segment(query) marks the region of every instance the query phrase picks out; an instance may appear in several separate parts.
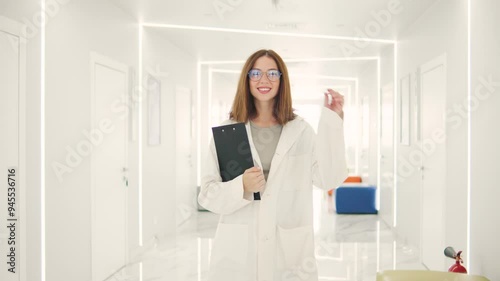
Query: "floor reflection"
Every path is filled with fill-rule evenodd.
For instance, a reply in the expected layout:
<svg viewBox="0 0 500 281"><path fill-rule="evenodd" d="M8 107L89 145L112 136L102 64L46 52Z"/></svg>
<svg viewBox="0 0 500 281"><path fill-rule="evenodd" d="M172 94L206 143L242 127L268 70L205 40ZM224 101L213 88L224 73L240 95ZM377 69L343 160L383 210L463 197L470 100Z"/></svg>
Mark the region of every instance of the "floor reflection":
<svg viewBox="0 0 500 281"><path fill-rule="evenodd" d="M385 269L426 269L419 261L418 251L398 241L388 226L375 215L337 215L334 210L333 199L320 190L315 190L314 194L315 218L316 252L320 281L335 280L375 280L376 272ZM211 245L218 219L217 215L207 212L199 212L192 221L175 235L167 237L157 237L148 243L140 250L132 254L131 263L109 278L110 281L127 280L150 281L154 280L163 281L204 281L208 270Z"/></svg>

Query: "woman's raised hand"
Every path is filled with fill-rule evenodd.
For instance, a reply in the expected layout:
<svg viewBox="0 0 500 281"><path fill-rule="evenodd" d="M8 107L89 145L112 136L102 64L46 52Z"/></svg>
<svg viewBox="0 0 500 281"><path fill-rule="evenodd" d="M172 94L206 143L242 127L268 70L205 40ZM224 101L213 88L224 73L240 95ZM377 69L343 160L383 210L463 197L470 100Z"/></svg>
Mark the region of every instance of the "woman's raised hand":
<svg viewBox="0 0 500 281"><path fill-rule="evenodd" d="M329 109L335 112L343 119L343 114L344 96L339 93L331 89L328 89L326 93L324 93L324 106Z"/></svg>
<svg viewBox="0 0 500 281"><path fill-rule="evenodd" d="M251 192L253 193L262 191L263 188L265 184L265 179L262 171L261 168L257 167L253 167L246 170L243 175L243 181L244 191L247 192Z"/></svg>

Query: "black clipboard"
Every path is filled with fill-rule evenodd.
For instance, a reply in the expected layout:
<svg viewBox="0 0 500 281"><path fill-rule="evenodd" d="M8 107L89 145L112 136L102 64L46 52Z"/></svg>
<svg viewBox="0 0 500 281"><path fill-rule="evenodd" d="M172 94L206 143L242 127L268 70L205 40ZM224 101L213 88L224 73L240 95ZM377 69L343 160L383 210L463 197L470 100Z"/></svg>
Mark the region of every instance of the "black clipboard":
<svg viewBox="0 0 500 281"><path fill-rule="evenodd" d="M255 166L254 164L246 128L244 123L237 123L233 124L215 127L212 128L213 136L220 170L220 174L223 182L229 181L244 173L245 170ZM254 200L260 200L260 193L254 193Z"/></svg>

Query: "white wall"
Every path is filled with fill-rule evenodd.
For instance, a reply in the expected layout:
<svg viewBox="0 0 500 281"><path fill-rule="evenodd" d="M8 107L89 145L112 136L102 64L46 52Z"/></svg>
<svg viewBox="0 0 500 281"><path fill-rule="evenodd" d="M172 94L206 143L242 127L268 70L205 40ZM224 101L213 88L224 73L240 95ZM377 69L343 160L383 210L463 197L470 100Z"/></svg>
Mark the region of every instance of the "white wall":
<svg viewBox="0 0 500 281"><path fill-rule="evenodd" d="M500 113L498 109L500 105L500 52L500 39L497 28L500 24L498 13L500 9L500 2L495 0L484 0L480 1L472 1L471 18L471 125L472 132L471 143L471 205L470 262L469 271L487 276L491 280L500 280L500 269L497 255L500 250L500 245L497 240L500 235L498 204L500 196L500 190L497 183L498 168L500 135L497 130ZM464 208L463 204L457 207Z"/></svg>
<svg viewBox="0 0 500 281"><path fill-rule="evenodd" d="M41 153L40 144L40 116L41 78L40 74L41 54L41 41L40 26L32 24L31 28L27 30L26 55L26 114L25 118L26 122L26 171L24 171L26 176L24 185L26 189L26 214L23 216L26 220L26 245L22 245L26 250L26 264L19 266L24 267L26 275L26 280L40 280L41 272L41 215L40 217L41 203L40 199L41 193L41 168L40 157ZM8 18L24 24L33 23L33 17L40 14L40 10L39 1L31 0L25 0L23 1L0 1L0 14Z"/></svg>
<svg viewBox="0 0 500 281"><path fill-rule="evenodd" d="M378 187L379 211L379 216L387 225L392 226L394 213L393 206L393 197L394 187L392 175L394 163L394 152L392 132L395 128L391 128L394 111L393 106L395 92L394 87L394 48L392 44L384 47L380 56L380 68L378 68L376 61L365 64L359 74L360 94L360 107L363 97L369 97L370 132L368 153L369 161L369 169L367 174L363 175L363 181ZM380 186L378 186L378 168L379 162L378 147L380 141L381 156L383 154L385 164L380 166L381 170ZM379 109L381 114L389 118L384 124L380 123ZM383 88L390 89L384 91L389 94L385 99L386 104L384 106ZM381 139L380 134L380 125L386 136L385 139ZM379 90L381 95L379 100Z"/></svg>
<svg viewBox="0 0 500 281"><path fill-rule="evenodd" d="M66 146L74 147L83 138L82 131L90 129L90 80L90 53L95 52L137 69L138 55L138 29L136 21L105 1L94 1L73 0L60 9L47 26L46 57L46 89L47 93L46 108L46 168L47 241L46 264L47 280L63 280L86 281L91 280L91 240L90 157L85 157L80 165L74 168L73 172L64 174L60 182L52 168L52 163L56 162L65 163ZM130 158L129 198L133 204L128 209L136 212L137 192L137 142L129 142ZM129 240L131 248L138 244L138 219L132 212L129 217Z"/></svg>
<svg viewBox="0 0 500 281"><path fill-rule="evenodd" d="M398 79L411 73L412 78L420 65L446 52L447 58L447 79L446 110L453 110L456 105L460 105L466 100L467 50L467 10L466 1L442 0L432 6L407 30L398 37L399 46L398 57ZM446 167L442 167L446 177L445 235L445 243L461 250L466 250L467 242L466 236L467 228L465 221L467 214L466 208L467 196L467 127L464 119L461 126L455 126L452 122L453 114L447 114L446 142L442 145L446 146ZM421 206L419 176L416 165L411 165L411 173L398 174L398 190L397 231L408 243L419 247L421 230L420 221ZM415 143L414 135L412 130L410 146L398 146L398 170L407 160L410 152L419 148ZM415 117L412 111L411 124L415 125ZM411 103L415 103L413 95ZM424 107L421 113L425 114Z"/></svg>
<svg viewBox="0 0 500 281"><path fill-rule="evenodd" d="M213 73L212 80L212 90L211 105L210 107L211 111L210 115L211 121L211 126L217 126L221 124L221 122L229 118L229 112L232 106L237 87L238 81L240 74L238 73ZM216 66L218 68L222 68L224 67Z"/></svg>
<svg viewBox="0 0 500 281"><path fill-rule="evenodd" d="M380 59L380 126L377 126L377 133L380 138L380 161L375 163L379 166L380 171L378 189L378 193L380 202L379 211L379 216L391 227L394 222L394 181L388 179L387 175L393 173L394 168L394 113L395 94L394 75L394 46L388 46L383 49Z"/></svg>
<svg viewBox="0 0 500 281"><path fill-rule="evenodd" d="M376 61L365 63L363 71L360 72L359 77L359 98L360 102L366 95L369 99L369 145L368 150L365 155L368 159L369 169L366 175L362 175L364 182L374 185L377 185L377 163L378 125L378 96L377 65Z"/></svg>
<svg viewBox="0 0 500 281"><path fill-rule="evenodd" d="M175 110L191 110L187 108L175 108L175 92L178 85L192 90L192 97L196 100L196 61L194 57L177 47L174 43L163 37L157 29L145 28L143 38L143 70L151 74L161 81L161 144L157 146L149 146L147 137L148 119L147 98L144 99L143 110L143 199L143 227L144 241L148 241L154 236L169 236L175 234L176 228L176 215L186 210L180 208L180 206L190 206L194 207L191 201L186 201L190 191L176 190L176 173L175 152L176 146L175 123ZM197 152L193 151L193 160ZM194 168L197 162L193 162Z"/></svg>

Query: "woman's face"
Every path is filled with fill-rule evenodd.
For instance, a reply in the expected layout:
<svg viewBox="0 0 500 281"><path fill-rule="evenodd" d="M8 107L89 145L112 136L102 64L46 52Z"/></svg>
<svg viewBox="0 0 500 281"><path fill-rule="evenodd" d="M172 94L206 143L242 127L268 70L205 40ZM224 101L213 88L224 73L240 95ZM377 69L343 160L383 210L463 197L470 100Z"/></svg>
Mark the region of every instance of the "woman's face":
<svg viewBox="0 0 500 281"><path fill-rule="evenodd" d="M271 81L268 77L268 71L273 70L278 70L276 62L271 58L267 56L263 56L257 59L252 69L255 70L260 70L262 75L259 80L255 81L251 79L249 81L250 91L256 102L266 102L273 101L278 92L280 81L279 77L275 81Z"/></svg>

